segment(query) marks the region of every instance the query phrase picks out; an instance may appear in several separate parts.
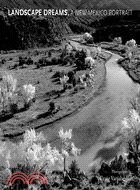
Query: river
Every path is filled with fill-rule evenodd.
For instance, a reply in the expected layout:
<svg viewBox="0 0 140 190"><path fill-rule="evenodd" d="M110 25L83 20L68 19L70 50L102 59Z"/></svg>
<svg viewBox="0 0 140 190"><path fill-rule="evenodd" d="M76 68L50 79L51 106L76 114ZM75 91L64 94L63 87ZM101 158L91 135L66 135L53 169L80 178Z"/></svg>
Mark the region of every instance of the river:
<svg viewBox="0 0 140 190"><path fill-rule="evenodd" d="M94 163L97 163L103 160L107 161L111 159L120 151L119 147L120 143L120 139L119 134L121 126L121 120L127 115L128 109L130 105L130 99L134 98L138 89L138 84L134 83L131 79L127 74L125 70L116 63L120 56L112 53L112 56L106 64L106 78L102 87L99 93L88 105L83 108L77 113L58 122L57 122L48 128L42 128L43 132L45 135L49 134L49 137L54 145L60 144L57 137L59 129L62 127L66 130L67 129L73 129L73 140L77 147L81 148L81 155L77 159L80 168L85 171L88 171ZM73 45L78 46L79 44L73 41ZM91 50L91 47L85 47ZM72 158L68 161L70 162Z"/></svg>

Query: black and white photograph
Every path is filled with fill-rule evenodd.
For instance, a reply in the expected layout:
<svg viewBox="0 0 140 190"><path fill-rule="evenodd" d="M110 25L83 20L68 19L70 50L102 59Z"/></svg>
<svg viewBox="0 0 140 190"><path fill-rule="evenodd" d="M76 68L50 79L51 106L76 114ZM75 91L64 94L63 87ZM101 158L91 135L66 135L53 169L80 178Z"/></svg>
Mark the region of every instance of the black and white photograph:
<svg viewBox="0 0 140 190"><path fill-rule="evenodd" d="M140 190L140 0L0 0L0 190Z"/></svg>

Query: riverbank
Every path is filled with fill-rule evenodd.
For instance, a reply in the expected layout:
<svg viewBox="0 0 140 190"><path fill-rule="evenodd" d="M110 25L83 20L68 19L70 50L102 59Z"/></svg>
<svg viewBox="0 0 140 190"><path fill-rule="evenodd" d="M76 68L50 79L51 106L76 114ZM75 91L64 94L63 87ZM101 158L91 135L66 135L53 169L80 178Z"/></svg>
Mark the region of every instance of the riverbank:
<svg viewBox="0 0 140 190"><path fill-rule="evenodd" d="M65 118L57 122L55 122L50 125L45 125L45 117L43 121L44 121L43 125L39 126L41 128L35 131L43 133L49 143L59 149L61 144L60 140L58 136L58 132L62 127L66 130L72 129L73 133L72 140L77 147L81 149L81 154L78 160L78 164L80 168L84 171L88 170L92 163L97 160L101 161L102 160L107 161L115 157L118 151L119 137L117 136L117 132L120 132L121 123L122 119L126 116L128 109L130 101L135 95L135 91L137 91L137 87L135 83L130 79L123 68L118 66L117 60L121 57L112 53L112 56L106 64L106 74L104 83L97 92L98 96L92 96L92 101L85 106L76 113L76 112ZM19 136L15 137L15 141L23 137ZM93 50L93 47L87 47L88 51ZM79 46L78 42L76 46ZM110 52L107 53L111 54ZM44 107L44 101L43 104ZM11 139L14 140L14 138Z"/></svg>
<svg viewBox="0 0 140 190"><path fill-rule="evenodd" d="M139 64L140 60L139 56L140 50L139 45L135 52L135 55L134 56L130 61L128 57L127 59L125 52L126 54L126 46L121 44L116 44L112 42L103 42L100 44L102 48L109 50L109 51L117 54L121 56L122 57L118 60L118 64L123 67L131 79L135 82L140 83L140 68Z"/></svg>
<svg viewBox="0 0 140 190"><path fill-rule="evenodd" d="M140 85L140 69L139 65L138 65L133 62L129 61L130 60L123 58L125 59L120 59L118 62L118 64L122 66L127 72L127 73L131 79L135 82L139 83Z"/></svg>
<svg viewBox="0 0 140 190"><path fill-rule="evenodd" d="M70 115L75 114L82 109L82 107L88 104L97 96L100 89L104 82L106 73L105 62L109 59L111 55L109 53L103 52L101 57L99 58L94 73L95 71L94 83L94 87L90 86L85 89L84 88L77 92L73 94L73 89L69 89L59 97L54 94L48 96L48 92L52 92L57 89L58 90L62 89L61 85L56 84L52 79L52 77L56 71L63 70L67 71L72 70L72 66L48 66L41 69L35 69L31 67L11 71L17 78L20 85L31 82L36 86L37 92L37 96L36 94L37 99L36 103L31 108L31 109L24 112L15 114L12 118L1 122L1 128L5 139L6 138L11 138L19 136L23 134L25 130L31 127L38 129L42 127L47 126ZM48 104L50 101L54 101L56 105L60 107L60 110L52 116L47 116ZM87 71L80 71L78 74L80 75Z"/></svg>

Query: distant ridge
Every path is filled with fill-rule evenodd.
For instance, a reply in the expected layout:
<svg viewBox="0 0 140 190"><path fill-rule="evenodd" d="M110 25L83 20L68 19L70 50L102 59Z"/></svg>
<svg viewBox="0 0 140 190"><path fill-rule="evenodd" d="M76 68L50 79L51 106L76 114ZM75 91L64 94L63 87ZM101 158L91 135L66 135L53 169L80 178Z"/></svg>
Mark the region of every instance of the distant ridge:
<svg viewBox="0 0 140 190"><path fill-rule="evenodd" d="M104 9L127 9L140 10L140 0L0 0L0 5L1 7L16 8L55 8L69 8L73 9L77 8L79 9L83 8Z"/></svg>

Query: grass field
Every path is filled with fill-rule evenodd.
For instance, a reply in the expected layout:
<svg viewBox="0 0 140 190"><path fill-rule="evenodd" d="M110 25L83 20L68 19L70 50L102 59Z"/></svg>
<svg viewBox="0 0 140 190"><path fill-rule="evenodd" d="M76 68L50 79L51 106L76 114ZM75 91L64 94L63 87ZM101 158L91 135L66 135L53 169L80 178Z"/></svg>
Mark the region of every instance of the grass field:
<svg viewBox="0 0 140 190"><path fill-rule="evenodd" d="M19 62L19 56L27 57L31 57L34 62L38 62L39 58L47 58L48 51L51 50L52 57L58 57L62 51L62 46L58 46L60 47L55 47L51 49L41 49L29 51L15 52L11 52L7 54L1 54L0 57L5 60L5 64L1 65L0 72L1 77L5 71L11 73L18 81L18 88L21 89L24 84L30 84L30 83L36 87L36 102L31 106L29 110L20 112L15 114L11 117L7 117L6 119L1 119L1 128L5 137L10 137L17 136L23 133L26 129L31 127L38 128L42 126L47 125L68 115L69 115L80 108L89 101L89 99L93 98L94 94L98 89L102 83L104 79L105 73L105 68L103 63L107 60L110 55L104 52L104 59L100 58L98 59L98 63L96 66L95 71L94 88L90 86L86 88L87 89L82 88L75 93L74 88L68 89L63 93L63 87L60 83L58 79L53 78L53 75L58 71L62 71L66 72L75 70L75 65L70 65L68 64L64 66L60 63L61 64L51 65L52 66L47 65L39 68L37 68L35 64L31 65L25 65L21 67L14 68L13 66ZM49 103L54 102L59 108L58 112L52 115L48 115ZM87 72L87 70L76 71L76 75L79 76ZM19 102L19 107L23 107L22 106ZM38 52L36 56L36 51ZM60 92L58 96L58 92Z"/></svg>

